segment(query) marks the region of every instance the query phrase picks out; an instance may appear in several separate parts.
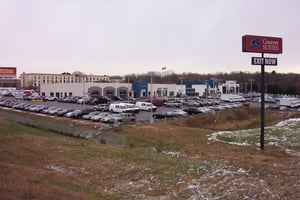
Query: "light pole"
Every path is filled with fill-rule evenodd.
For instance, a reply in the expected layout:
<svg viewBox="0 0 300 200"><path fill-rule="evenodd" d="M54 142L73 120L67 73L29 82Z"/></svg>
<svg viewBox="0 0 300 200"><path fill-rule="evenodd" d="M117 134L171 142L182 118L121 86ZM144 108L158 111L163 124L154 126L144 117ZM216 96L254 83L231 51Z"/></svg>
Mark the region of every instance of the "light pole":
<svg viewBox="0 0 300 200"><path fill-rule="evenodd" d="M178 77L181 82L180 96L181 97L182 97L183 91L183 79L184 81L185 77L181 76L179 77Z"/></svg>
<svg viewBox="0 0 300 200"><path fill-rule="evenodd" d="M250 83L250 91L252 94L252 84L254 80L255 79L249 79Z"/></svg>
<svg viewBox="0 0 300 200"><path fill-rule="evenodd" d="M127 96L127 100L129 104L129 76L127 77L128 79L128 85Z"/></svg>
<svg viewBox="0 0 300 200"><path fill-rule="evenodd" d="M83 77L83 95L85 98L85 77L83 75L82 79Z"/></svg>
<svg viewBox="0 0 300 200"><path fill-rule="evenodd" d="M206 99L208 99L209 87L209 80L206 80Z"/></svg>
<svg viewBox="0 0 300 200"><path fill-rule="evenodd" d="M150 98L151 106L152 106L152 102L153 94L152 95L153 91L153 78L154 72L152 71L147 73L150 75L150 82L151 86L149 87L151 87L150 92ZM150 111L151 109L150 123L153 123L153 115L152 117L153 113L152 107L151 107Z"/></svg>
<svg viewBox="0 0 300 200"><path fill-rule="evenodd" d="M152 105L153 95L152 97L153 93L152 95L153 91L153 71L151 74L151 91L150 96L151 106L151 110L150 123L153 123L153 115L152 117L153 114Z"/></svg>
<svg viewBox="0 0 300 200"><path fill-rule="evenodd" d="M216 86L218 86L218 82L217 84L218 80L217 78L211 78L211 79L213 82L213 97L216 98L217 91Z"/></svg>
<svg viewBox="0 0 300 200"><path fill-rule="evenodd" d="M83 90L83 108L85 108L85 82L84 78L85 80L85 75L84 74L80 75L82 76Z"/></svg>

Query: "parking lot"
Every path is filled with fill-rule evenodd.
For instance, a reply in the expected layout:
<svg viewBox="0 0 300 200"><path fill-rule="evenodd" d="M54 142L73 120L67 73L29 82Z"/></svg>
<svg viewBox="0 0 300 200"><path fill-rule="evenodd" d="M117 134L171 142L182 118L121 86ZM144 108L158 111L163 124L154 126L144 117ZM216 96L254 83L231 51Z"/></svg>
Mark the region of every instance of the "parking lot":
<svg viewBox="0 0 300 200"><path fill-rule="evenodd" d="M240 107L244 107L242 103L219 103L215 101L210 105L202 105L200 106L188 105L185 103L180 102L179 106L170 107L165 105L157 106L157 110L155 112L149 111L144 111L140 110L136 115L135 122L145 122L154 120L155 121L167 118L173 118L188 115L192 113L185 113L181 111L187 108L194 108L200 111L195 113L200 114L204 114L210 112L228 109L232 109ZM91 111L94 110L95 105L72 103L66 103L55 101L44 101L40 100L28 101L12 98L14 97L2 97L0 103L1 106L10 107L13 109L18 109L16 105L28 104L27 108L28 107L37 107L37 105L46 106L38 111L33 111L36 112L43 113L42 109L53 107L66 109L83 110L87 110ZM159 115L153 119L153 115L158 114L156 113L164 114L163 116ZM76 119L82 120L82 115ZM24 109L24 112L28 112L29 110ZM65 114L61 117L66 117ZM56 115L54 112L52 115ZM243 104L248 106L248 104ZM23 110L22 108L18 110ZM49 114L51 113L46 113Z"/></svg>

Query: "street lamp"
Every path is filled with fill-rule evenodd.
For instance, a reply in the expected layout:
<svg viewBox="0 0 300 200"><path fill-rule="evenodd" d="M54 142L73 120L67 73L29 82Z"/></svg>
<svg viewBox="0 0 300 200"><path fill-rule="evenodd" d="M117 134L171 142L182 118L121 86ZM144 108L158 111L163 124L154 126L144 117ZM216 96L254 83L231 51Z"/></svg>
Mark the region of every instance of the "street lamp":
<svg viewBox="0 0 300 200"><path fill-rule="evenodd" d="M128 82L127 96L127 100L129 104L129 76L127 76Z"/></svg>
<svg viewBox="0 0 300 200"><path fill-rule="evenodd" d="M162 68L161 79L164 75L165 77L164 71L168 68L166 67L162 67L161 70Z"/></svg>

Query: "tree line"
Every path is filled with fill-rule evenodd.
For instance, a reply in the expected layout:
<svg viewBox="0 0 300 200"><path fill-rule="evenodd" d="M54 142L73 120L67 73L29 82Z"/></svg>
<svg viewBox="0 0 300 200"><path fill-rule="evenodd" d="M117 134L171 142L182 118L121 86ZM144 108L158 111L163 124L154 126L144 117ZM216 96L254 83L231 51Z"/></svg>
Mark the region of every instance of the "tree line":
<svg viewBox="0 0 300 200"><path fill-rule="evenodd" d="M239 71L239 72L224 73L206 74L190 73L186 73L178 74L174 73L163 75L159 73L152 74L152 83L158 83L169 84L176 83L180 84L181 81L186 82L193 82L200 81L205 82L209 80L212 80L220 82L224 82L228 80L233 80L237 81L240 85L240 92L260 92L260 84L261 76L260 72L251 73ZM265 89L266 93L277 94L300 95L300 74L292 73L278 73L275 71L270 72L265 72ZM125 81L129 80L130 82L143 81L151 82L151 75L147 74L133 74L125 76Z"/></svg>

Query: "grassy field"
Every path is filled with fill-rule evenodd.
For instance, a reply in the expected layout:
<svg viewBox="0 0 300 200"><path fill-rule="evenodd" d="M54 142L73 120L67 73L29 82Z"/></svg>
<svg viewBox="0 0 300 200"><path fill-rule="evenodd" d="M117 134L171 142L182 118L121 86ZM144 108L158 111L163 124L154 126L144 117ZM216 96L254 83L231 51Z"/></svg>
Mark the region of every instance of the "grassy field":
<svg viewBox="0 0 300 200"><path fill-rule="evenodd" d="M296 123L289 127L289 137L281 137L288 140L293 142L274 143L268 142L270 133L280 137L286 132L272 127L266 134L266 143L265 150L261 151L254 141L258 138L259 130L259 110L247 109L236 110L213 113L212 114L161 122L119 126L111 129L100 135L94 140L87 140L66 136L0 119L0 199L119 199L296 199L300 197L300 157L299 130L300 122ZM266 125L270 126L289 118L300 118L299 114L275 111L266 111ZM252 129L245 134L251 135L249 145L233 145L229 142L240 143L241 134L226 135L220 134L215 137L219 140L209 140L213 134L219 131L228 131L233 134L237 130Z"/></svg>

